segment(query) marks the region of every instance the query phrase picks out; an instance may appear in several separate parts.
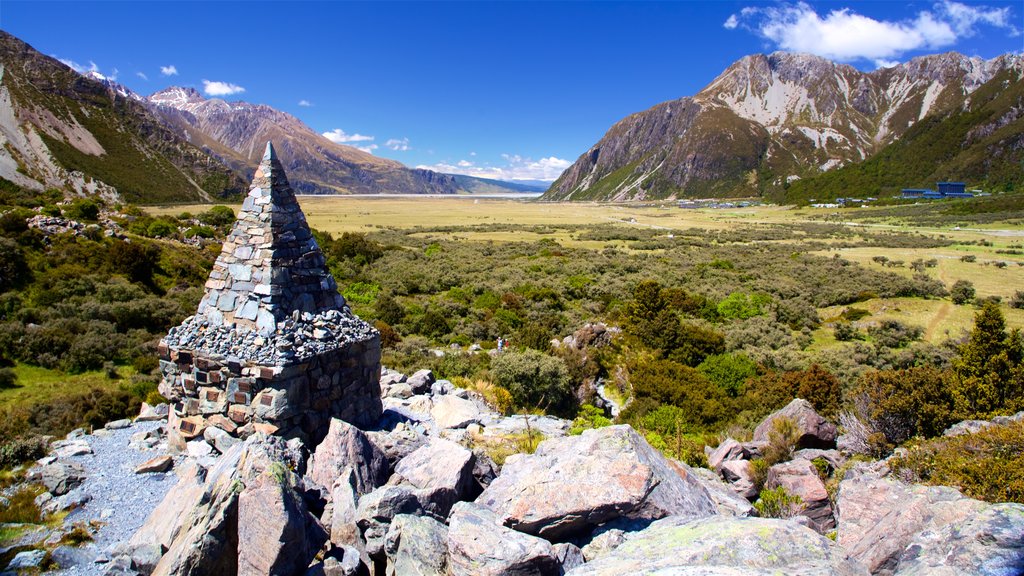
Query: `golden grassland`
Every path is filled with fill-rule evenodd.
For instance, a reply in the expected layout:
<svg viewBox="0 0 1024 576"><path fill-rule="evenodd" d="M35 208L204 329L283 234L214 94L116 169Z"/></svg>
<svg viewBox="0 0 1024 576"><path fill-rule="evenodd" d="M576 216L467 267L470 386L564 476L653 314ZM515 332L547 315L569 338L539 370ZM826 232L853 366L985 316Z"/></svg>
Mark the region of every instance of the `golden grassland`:
<svg viewBox="0 0 1024 576"><path fill-rule="evenodd" d="M732 209L678 209L675 204L544 203L502 198L447 197L343 197L303 196L298 199L312 227L334 234L423 227L501 224L522 226L611 224L620 226L678 230L693 228L715 231L762 225L781 225L822 221L820 217L833 214L832 221L870 232L895 231L945 237L958 243L944 248L910 249L867 247L835 248L817 253L826 256L838 255L862 265L909 276L914 273L909 264L918 259L939 261L936 267L928 272L949 286L958 279L972 281L979 297L1000 296L1005 302L1018 290L1024 290L1024 256L1000 254L996 251L1024 245L1024 226L1017 223L974 227L966 229L903 225L896 223L844 223L843 213L783 206L760 206ZM967 330L973 324L974 306L955 306L947 298L930 300L899 298L886 298L855 304L872 313L867 322L893 319L925 327L927 341L938 342ZM527 230L482 230L476 231L461 230L450 234L423 232L430 236L482 241L534 241L548 237L568 246L598 249L618 242L577 240L565 229L554 229L551 234ZM207 204L148 208L153 215L197 213L207 209ZM1003 306L1008 326L1024 328L1024 312ZM831 344L831 329L823 326L815 336L816 345ZM871 259L876 256L905 261L902 267L884 267ZM819 310L825 322L841 313L843 306ZM975 255L976 262L960 261L963 255ZM1005 268L996 267L995 262L1006 262ZM979 245L982 240L992 245Z"/></svg>

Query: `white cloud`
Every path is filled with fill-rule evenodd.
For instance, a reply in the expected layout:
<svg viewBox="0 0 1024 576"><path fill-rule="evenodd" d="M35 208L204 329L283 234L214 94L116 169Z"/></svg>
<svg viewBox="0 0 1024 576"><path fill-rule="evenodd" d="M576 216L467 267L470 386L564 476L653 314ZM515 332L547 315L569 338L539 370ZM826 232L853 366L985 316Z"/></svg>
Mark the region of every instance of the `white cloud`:
<svg viewBox="0 0 1024 576"><path fill-rule="evenodd" d="M343 144L357 142L372 141L376 138L373 136L362 135L357 133L353 134L348 134L338 127L332 131L322 133L323 136L334 143ZM372 148L375 149L376 145Z"/></svg>
<svg viewBox="0 0 1024 576"><path fill-rule="evenodd" d="M160 69L161 74L165 76L173 76L178 75L178 71L175 65L169 65L167 66L161 66Z"/></svg>
<svg viewBox="0 0 1024 576"><path fill-rule="evenodd" d="M148 81L148 78L146 74L142 72L136 72L136 76L142 79L143 80Z"/></svg>
<svg viewBox="0 0 1024 576"><path fill-rule="evenodd" d="M53 57L80 74L89 76L96 79L105 80L116 81L119 73L118 69L114 68L112 72L105 74L100 71L99 67L94 61L90 60L88 66L82 65L70 59L58 58L54 55Z"/></svg>
<svg viewBox="0 0 1024 576"><path fill-rule="evenodd" d="M204 86L203 90L206 94L212 96L223 96L236 94L245 92L245 88L234 84L220 81L211 81L203 79L202 81Z"/></svg>
<svg viewBox="0 0 1024 576"><path fill-rule="evenodd" d="M312 103L307 100L303 99L298 102L298 106L303 107L312 107L313 105Z"/></svg>
<svg viewBox="0 0 1024 576"><path fill-rule="evenodd" d="M454 164L446 162L429 165L420 165L416 168L433 170L439 172L453 174L460 174L478 177L509 181L520 180L532 180L553 181L567 168L573 163L553 156L536 160L518 155L503 154L506 164L502 166L483 165L479 166L469 160L460 160Z"/></svg>
<svg viewBox="0 0 1024 576"><path fill-rule="evenodd" d="M474 157L478 154L475 151L471 151L469 154L469 156Z"/></svg>
<svg viewBox="0 0 1024 576"><path fill-rule="evenodd" d="M364 152L372 154L374 150L378 149L378 145L374 144L370 144L372 145L364 146L356 146L356 148Z"/></svg>
<svg viewBox="0 0 1024 576"><path fill-rule="evenodd" d="M782 50L794 52L806 52L839 61L869 60L879 65L888 65L909 51L945 48L953 45L960 39L976 34L978 25L982 24L1005 30L1013 36L1020 33L1011 22L1010 7L998 9L980 5L968 5L946 0L934 5L932 11L922 10L914 18L900 21L880 20L858 14L848 7L833 10L822 16L811 6L803 2L763 7L747 7L729 17L723 25L727 30L741 27L766 39Z"/></svg>
<svg viewBox="0 0 1024 576"><path fill-rule="evenodd" d="M401 139L390 139L385 142L385 146L390 149L396 151L406 151L410 150L409 139L406 137Z"/></svg>

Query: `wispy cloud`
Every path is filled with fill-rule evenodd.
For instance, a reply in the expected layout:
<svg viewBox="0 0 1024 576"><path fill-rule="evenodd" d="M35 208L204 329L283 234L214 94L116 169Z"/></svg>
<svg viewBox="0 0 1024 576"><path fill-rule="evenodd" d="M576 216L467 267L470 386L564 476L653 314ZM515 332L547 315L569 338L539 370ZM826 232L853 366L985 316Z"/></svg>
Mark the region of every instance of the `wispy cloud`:
<svg viewBox="0 0 1024 576"><path fill-rule="evenodd" d="M921 10L913 18L897 21L876 19L856 13L852 8L835 9L822 16L812 7L805 3L747 7L729 17L722 25L727 29L744 29L760 36L781 50L814 54L835 60L850 62L862 60L874 62L876 66L892 65L894 61L910 51L946 48L955 45L959 40L977 34L981 25L1000 29L1012 36L1019 35L1010 7L994 8L978 4L969 5L948 0L933 5L931 10Z"/></svg>
<svg viewBox="0 0 1024 576"><path fill-rule="evenodd" d="M212 96L223 96L236 94L245 92L245 88L231 83L219 81L210 81L206 79L202 80L204 87L203 89L206 94Z"/></svg>
<svg viewBox="0 0 1024 576"><path fill-rule="evenodd" d="M349 134L339 128L334 129L334 130L322 133L323 136L334 143L345 144L359 142L373 141L376 138L373 136L369 136L356 133L354 134ZM376 149L376 145L374 145L372 149Z"/></svg>
<svg viewBox="0 0 1024 576"><path fill-rule="evenodd" d="M356 146L356 148L364 152L372 154L374 150L378 149L378 145L374 144L371 144L367 146Z"/></svg>
<svg viewBox="0 0 1024 576"><path fill-rule="evenodd" d="M140 78L145 81L148 81L148 78L146 74L142 72L136 72L136 76Z"/></svg>
<svg viewBox="0 0 1024 576"><path fill-rule="evenodd" d="M400 139L390 139L385 142L385 146L390 149L396 151L407 151L411 149L410 146L409 139L407 137Z"/></svg>
<svg viewBox="0 0 1024 576"><path fill-rule="evenodd" d="M303 99L298 102L298 106L303 107L313 107L313 105L310 101Z"/></svg>
<svg viewBox="0 0 1024 576"><path fill-rule="evenodd" d="M94 61L90 60L87 66L78 63L70 59L60 58L53 56L62 63L71 68L80 74L87 75L103 80L116 81L120 71L116 67L110 73L102 73L99 67Z"/></svg>
<svg viewBox="0 0 1024 576"><path fill-rule="evenodd" d="M160 71L163 76L173 76L178 75L178 70L174 64L166 66L161 66Z"/></svg>
<svg viewBox="0 0 1024 576"><path fill-rule="evenodd" d="M569 160L562 159L552 156L536 160L518 155L503 154L502 157L506 163L500 166L486 165L479 165L469 160L463 159L454 163L444 162L431 165L420 165L416 168L428 169L443 173L460 174L478 177L509 181L520 180L532 180L553 181L567 168L572 164Z"/></svg>

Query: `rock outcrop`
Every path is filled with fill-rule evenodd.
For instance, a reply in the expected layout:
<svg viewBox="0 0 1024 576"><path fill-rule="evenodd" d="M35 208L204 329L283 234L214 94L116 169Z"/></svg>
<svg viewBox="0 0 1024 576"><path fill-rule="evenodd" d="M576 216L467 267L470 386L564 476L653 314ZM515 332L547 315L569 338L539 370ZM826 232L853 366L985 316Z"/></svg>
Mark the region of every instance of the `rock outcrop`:
<svg viewBox="0 0 1024 576"><path fill-rule="evenodd" d="M778 419L787 418L793 421L796 425L799 436L796 446L798 448L816 448L825 449L834 448L838 434L835 425L822 418L806 400L794 399L785 407L769 416L756 427L753 436L754 441L767 441L773 426Z"/></svg>
<svg viewBox="0 0 1024 576"><path fill-rule="evenodd" d="M807 528L790 521L767 519L713 516L699 519L670 517L653 523L650 527L631 535L620 545L606 555L569 571L566 576L618 576L624 574L668 574L684 576L769 574L790 574L830 576L867 576L868 570L851 558L835 543Z"/></svg>
<svg viewBox="0 0 1024 576"><path fill-rule="evenodd" d="M716 507L708 492L684 466L673 464L656 451L629 426L613 426L586 431L581 435L543 441L533 455L514 455L507 460L500 474L476 501L493 511L503 524L520 531L554 540L560 540L585 534L598 525L617 518L655 519L670 515L701 517L715 515Z"/></svg>

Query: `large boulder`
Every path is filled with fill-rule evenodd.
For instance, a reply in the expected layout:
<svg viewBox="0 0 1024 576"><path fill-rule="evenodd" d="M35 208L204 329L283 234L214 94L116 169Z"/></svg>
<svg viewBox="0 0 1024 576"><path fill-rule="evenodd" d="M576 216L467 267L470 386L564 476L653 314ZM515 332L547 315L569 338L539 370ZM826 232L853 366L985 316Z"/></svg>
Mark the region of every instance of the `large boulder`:
<svg viewBox="0 0 1024 576"><path fill-rule="evenodd" d="M391 430L373 431L365 432L370 441L383 451L391 469L403 458L426 443L426 437L414 430L404 423L399 422Z"/></svg>
<svg viewBox="0 0 1024 576"><path fill-rule="evenodd" d="M923 531L937 531L948 525L957 524L986 507L985 503L965 497L955 488L909 485L891 478L883 478L874 473L862 472L855 468L847 473L839 488L837 500L838 520L837 542L873 573L894 570L901 555L917 534Z"/></svg>
<svg viewBox="0 0 1024 576"><path fill-rule="evenodd" d="M464 428L473 423L479 423L481 416L481 409L474 401L457 397L453 395L445 395L434 398L429 412L439 428L446 429Z"/></svg>
<svg viewBox="0 0 1024 576"><path fill-rule="evenodd" d="M448 440L432 438L429 443L411 453L398 463L389 484L407 484L419 489L417 494L424 509L439 518L446 518L455 502L476 496L479 491L473 475L475 457L473 453L465 448Z"/></svg>
<svg viewBox="0 0 1024 576"><path fill-rule="evenodd" d="M421 369L410 376L406 381L414 395L425 394L430 393L432 384L435 382L435 377L431 370L427 369Z"/></svg>
<svg viewBox="0 0 1024 576"><path fill-rule="evenodd" d="M261 476L268 474L275 479L280 478L281 489L294 504L288 511L290 526L302 525L307 534L324 533L315 517L297 504L301 497L300 478L290 470L302 468L301 457L281 439L258 433L228 450L211 469L204 471L193 463L182 467L178 484L172 488L129 542L129 548L159 544L166 551L153 571L155 575L191 574L196 575L233 574L239 571L240 549L239 511L241 495L251 490L259 490L267 486ZM243 528L244 545L252 549L270 551L278 548L280 535L269 531L253 532ZM251 507L246 518L258 518L260 513L268 514L263 521L272 517L279 523L285 510L254 512ZM310 543L307 549L295 551L297 562L308 564L312 557L303 557L310 549L319 547ZM273 498L265 493L249 499L250 503L267 504Z"/></svg>
<svg viewBox="0 0 1024 576"><path fill-rule="evenodd" d="M400 576L447 576L447 552L448 528L442 523L429 517L408 515L397 515L393 519L388 530L385 542L385 550L388 560L388 574Z"/></svg>
<svg viewBox="0 0 1024 576"><path fill-rule="evenodd" d="M848 558L843 550L827 538L794 522L771 519L714 516L700 519L668 518L653 523L646 529L628 536L627 540L608 554L567 572L567 576L616 576L624 574L670 574L674 576L753 575L799 574L803 576L867 576L868 572L863 566Z"/></svg>
<svg viewBox="0 0 1024 576"><path fill-rule="evenodd" d="M477 502L495 512L501 523L517 530L552 540L561 540L588 533L593 527L618 517L655 519L670 515L702 517L717 513L715 503L703 485L693 476L685 465L672 463L655 450L630 426L620 425L585 431L582 435L544 440L533 455L519 454L507 458L501 473L478 498Z"/></svg>
<svg viewBox="0 0 1024 576"><path fill-rule="evenodd" d="M358 428L340 419L332 419L326 437L317 447L310 461L308 476L318 485L329 490L333 486L336 479L344 475L346 468L353 472L354 488L359 495L367 494L375 488L384 484L388 480L389 467L386 455Z"/></svg>
<svg viewBox="0 0 1024 576"><path fill-rule="evenodd" d="M708 454L708 464L713 470L720 471L723 462L747 459L749 455L741 443L731 438L728 438Z"/></svg>
<svg viewBox="0 0 1024 576"><path fill-rule="evenodd" d="M723 478L735 492L736 494L745 499L752 500L756 498L759 492L754 480L754 471L751 462L747 460L731 460L723 462L718 469Z"/></svg>
<svg viewBox="0 0 1024 576"><path fill-rule="evenodd" d="M838 434L836 426L828 422L817 413L808 401L800 399L795 399L785 407L769 416L756 427L753 436L753 441L768 441L770 433L776 420L783 418L789 418L795 423L799 432L799 438L797 442L797 448L812 448L829 449L835 447Z"/></svg>
<svg viewBox="0 0 1024 576"><path fill-rule="evenodd" d="M745 497L741 497L731 485L726 483L723 479L712 471L705 468L692 468L691 472L702 484L707 490L717 508L718 514L732 516L747 516L756 515L751 504Z"/></svg>
<svg viewBox="0 0 1024 576"><path fill-rule="evenodd" d="M239 494L237 527L238 549L238 574L248 576L302 574L328 538L327 531L309 512L301 497L296 493L290 482L293 475L279 463L267 468Z"/></svg>
<svg viewBox="0 0 1024 576"><path fill-rule="evenodd" d="M57 461L42 467L31 479L37 479L55 496L66 494L79 486L86 480L85 468L80 463Z"/></svg>
<svg viewBox="0 0 1024 576"><path fill-rule="evenodd" d="M774 465L769 469L765 487L771 489L782 487L791 495L799 497L803 504L800 514L812 521L812 526L822 533L829 531L835 527L835 520L827 490L816 468L809 460L795 460Z"/></svg>
<svg viewBox="0 0 1024 576"><path fill-rule="evenodd" d="M918 534L900 556L895 575L900 576L956 576L970 574L986 576L1003 576L1024 574L1024 505L1013 503L1001 503L988 506L957 523L947 525L939 530L927 530Z"/></svg>
<svg viewBox="0 0 1024 576"><path fill-rule="evenodd" d="M454 576L556 576L561 573L561 565L551 544L544 539L522 533L500 525L496 516L493 512L474 503L460 502L453 508L449 521L447 548L449 556L449 571Z"/></svg>

